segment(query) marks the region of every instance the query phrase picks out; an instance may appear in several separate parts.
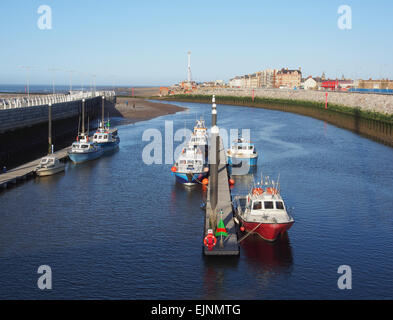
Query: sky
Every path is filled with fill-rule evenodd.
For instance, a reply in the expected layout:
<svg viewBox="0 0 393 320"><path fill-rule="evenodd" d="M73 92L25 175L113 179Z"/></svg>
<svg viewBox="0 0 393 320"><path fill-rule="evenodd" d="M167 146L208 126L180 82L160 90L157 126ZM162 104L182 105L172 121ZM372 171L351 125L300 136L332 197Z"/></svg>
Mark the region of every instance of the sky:
<svg viewBox="0 0 393 320"><path fill-rule="evenodd" d="M393 78L393 0L328 0L270 1L261 0L171 1L97 0L0 0L0 84L25 84L28 76L31 84L50 84L53 78L56 85L68 85L71 77L74 84L90 84L96 74L96 85L169 85L187 79L187 52L191 51L192 78L197 81L228 80L234 76L247 74L268 68L302 68L303 76L318 76L325 72L328 77L375 78ZM352 29L341 30L338 26L338 8L342 5L350 6L352 13ZM50 6L52 15L52 29L41 30L37 23L42 14L36 12L41 5ZM29 74L22 66L32 67Z"/></svg>

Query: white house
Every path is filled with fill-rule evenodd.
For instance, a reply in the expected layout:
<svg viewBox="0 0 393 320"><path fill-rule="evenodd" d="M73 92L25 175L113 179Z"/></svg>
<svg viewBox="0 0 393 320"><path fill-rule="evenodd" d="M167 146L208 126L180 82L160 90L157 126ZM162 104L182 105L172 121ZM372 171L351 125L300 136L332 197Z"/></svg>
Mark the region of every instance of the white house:
<svg viewBox="0 0 393 320"><path fill-rule="evenodd" d="M317 88L317 82L311 77L309 77L304 83L303 85L305 90L309 90Z"/></svg>

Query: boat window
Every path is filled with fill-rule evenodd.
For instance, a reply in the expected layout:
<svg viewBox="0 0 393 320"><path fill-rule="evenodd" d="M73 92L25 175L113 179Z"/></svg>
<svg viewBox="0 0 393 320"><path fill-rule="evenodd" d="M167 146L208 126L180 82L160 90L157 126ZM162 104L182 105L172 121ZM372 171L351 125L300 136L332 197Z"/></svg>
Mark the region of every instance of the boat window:
<svg viewBox="0 0 393 320"><path fill-rule="evenodd" d="M81 148L85 149L88 148L88 145L81 145Z"/></svg>
<svg viewBox="0 0 393 320"><path fill-rule="evenodd" d="M97 139L97 135L94 135L94 139Z"/></svg>
<svg viewBox="0 0 393 320"><path fill-rule="evenodd" d="M197 160L194 162L198 165L201 165L202 163L202 161L198 160Z"/></svg>
<svg viewBox="0 0 393 320"><path fill-rule="evenodd" d="M249 150L252 150L254 148L251 146L249 146Z"/></svg>
<svg viewBox="0 0 393 320"><path fill-rule="evenodd" d="M262 209L262 202L260 201L254 201L253 204L253 210L258 210Z"/></svg>
<svg viewBox="0 0 393 320"><path fill-rule="evenodd" d="M276 201L276 209L280 209L284 210L284 206L282 201Z"/></svg>
<svg viewBox="0 0 393 320"><path fill-rule="evenodd" d="M273 201L265 201L264 204L265 209L274 209Z"/></svg>
<svg viewBox="0 0 393 320"><path fill-rule="evenodd" d="M108 135L104 135L104 139L107 139L108 137Z"/></svg>
<svg viewBox="0 0 393 320"><path fill-rule="evenodd" d="M49 163L53 163L54 161L54 159L49 159L48 161Z"/></svg>
<svg viewBox="0 0 393 320"><path fill-rule="evenodd" d="M186 160L180 160L180 164L186 164Z"/></svg>
<svg viewBox="0 0 393 320"><path fill-rule="evenodd" d="M189 160L188 159L187 164L194 164L194 161L193 160Z"/></svg>

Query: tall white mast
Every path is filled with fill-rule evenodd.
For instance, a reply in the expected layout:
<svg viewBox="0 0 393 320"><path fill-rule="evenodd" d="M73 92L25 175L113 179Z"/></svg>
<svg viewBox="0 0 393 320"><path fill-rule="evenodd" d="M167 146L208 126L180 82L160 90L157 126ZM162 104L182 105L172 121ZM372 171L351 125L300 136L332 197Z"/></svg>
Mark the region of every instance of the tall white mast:
<svg viewBox="0 0 393 320"><path fill-rule="evenodd" d="M188 77L187 79L189 84L191 81L191 51L188 51Z"/></svg>

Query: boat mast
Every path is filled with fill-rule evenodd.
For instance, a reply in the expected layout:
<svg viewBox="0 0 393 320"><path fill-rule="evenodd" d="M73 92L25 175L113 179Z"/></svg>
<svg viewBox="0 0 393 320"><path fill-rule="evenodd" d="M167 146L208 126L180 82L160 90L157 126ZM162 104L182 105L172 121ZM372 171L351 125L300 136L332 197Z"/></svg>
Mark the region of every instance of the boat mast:
<svg viewBox="0 0 393 320"><path fill-rule="evenodd" d="M84 119L85 115L85 99L82 99L82 134L85 134L85 117Z"/></svg>
<svg viewBox="0 0 393 320"><path fill-rule="evenodd" d="M53 153L52 146L52 105L50 102L48 105L48 146L48 154L49 154Z"/></svg>
<svg viewBox="0 0 393 320"><path fill-rule="evenodd" d="M101 126L104 127L104 108L105 96L102 96L102 118L101 122L102 120Z"/></svg>

